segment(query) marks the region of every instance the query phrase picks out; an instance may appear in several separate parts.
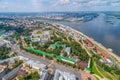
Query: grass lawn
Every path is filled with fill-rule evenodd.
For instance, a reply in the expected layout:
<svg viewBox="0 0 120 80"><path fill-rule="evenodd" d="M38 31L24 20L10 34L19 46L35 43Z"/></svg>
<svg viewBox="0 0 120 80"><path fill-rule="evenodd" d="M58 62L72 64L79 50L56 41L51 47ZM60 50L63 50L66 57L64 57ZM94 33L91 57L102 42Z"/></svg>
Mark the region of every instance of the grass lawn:
<svg viewBox="0 0 120 80"><path fill-rule="evenodd" d="M115 73L111 75L115 76L115 77L119 80L119 77L120 75L116 75Z"/></svg>
<svg viewBox="0 0 120 80"><path fill-rule="evenodd" d="M97 75L101 77L102 78L106 77L107 78L110 80L118 80L118 76L114 74L114 75L111 74L103 70L102 68L95 64L94 59L93 57L91 63L92 73Z"/></svg>
<svg viewBox="0 0 120 80"><path fill-rule="evenodd" d="M40 31L38 31L37 34L42 34L42 32Z"/></svg>
<svg viewBox="0 0 120 80"><path fill-rule="evenodd" d="M97 75L101 77L102 79L103 77L97 70L95 64L94 66L95 62L94 64L94 59L92 59L91 63L92 73Z"/></svg>
<svg viewBox="0 0 120 80"><path fill-rule="evenodd" d="M105 71L101 68L98 66L97 65L98 70L107 78L110 80L117 80L117 78L111 74Z"/></svg>

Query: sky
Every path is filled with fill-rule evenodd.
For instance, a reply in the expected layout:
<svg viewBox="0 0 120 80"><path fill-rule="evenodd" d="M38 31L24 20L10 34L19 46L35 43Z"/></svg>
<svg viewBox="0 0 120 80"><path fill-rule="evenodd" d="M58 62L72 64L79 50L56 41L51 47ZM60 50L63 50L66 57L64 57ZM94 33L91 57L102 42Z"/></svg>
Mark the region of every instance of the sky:
<svg viewBox="0 0 120 80"><path fill-rule="evenodd" d="M55 12L60 11L58 12L71 11L120 11L120 0L0 0L0 12Z"/></svg>

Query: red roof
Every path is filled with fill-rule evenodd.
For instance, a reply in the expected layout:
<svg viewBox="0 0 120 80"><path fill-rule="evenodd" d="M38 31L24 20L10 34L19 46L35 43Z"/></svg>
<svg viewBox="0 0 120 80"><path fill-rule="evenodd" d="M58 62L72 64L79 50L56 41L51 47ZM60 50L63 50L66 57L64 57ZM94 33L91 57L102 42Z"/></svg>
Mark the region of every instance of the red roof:
<svg viewBox="0 0 120 80"><path fill-rule="evenodd" d="M86 74L82 74L82 78L83 80L87 80L87 79L90 75L90 73L84 73Z"/></svg>
<svg viewBox="0 0 120 80"><path fill-rule="evenodd" d="M88 39L85 40L85 42L89 45L87 46L92 47L94 44Z"/></svg>
<svg viewBox="0 0 120 80"><path fill-rule="evenodd" d="M88 66L88 63L80 60L79 59L76 63L77 65L82 67L85 68Z"/></svg>
<svg viewBox="0 0 120 80"><path fill-rule="evenodd" d="M98 48L96 48L97 52L99 53L104 57L108 59L109 57L110 59L109 55L108 55L100 49Z"/></svg>
<svg viewBox="0 0 120 80"><path fill-rule="evenodd" d="M28 73L24 70L20 70L17 74L17 76L23 76Z"/></svg>

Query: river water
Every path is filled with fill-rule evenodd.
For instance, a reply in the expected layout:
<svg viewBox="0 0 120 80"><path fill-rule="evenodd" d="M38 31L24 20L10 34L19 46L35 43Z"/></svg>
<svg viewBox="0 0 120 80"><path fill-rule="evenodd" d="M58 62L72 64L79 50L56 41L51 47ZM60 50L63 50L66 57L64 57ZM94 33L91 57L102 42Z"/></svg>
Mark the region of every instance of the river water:
<svg viewBox="0 0 120 80"><path fill-rule="evenodd" d="M98 15L98 17L90 21L86 22L69 22L61 21L45 20L45 21L54 23L58 23L69 26L87 35L103 45L107 48L111 48L115 54L118 54L116 55L120 56L120 19L114 18L109 16L102 13Z"/></svg>

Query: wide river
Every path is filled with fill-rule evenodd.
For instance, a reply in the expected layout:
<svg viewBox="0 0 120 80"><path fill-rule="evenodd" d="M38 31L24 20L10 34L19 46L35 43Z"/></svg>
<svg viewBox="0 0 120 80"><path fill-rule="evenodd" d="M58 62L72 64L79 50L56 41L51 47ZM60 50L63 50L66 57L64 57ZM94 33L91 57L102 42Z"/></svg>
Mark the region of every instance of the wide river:
<svg viewBox="0 0 120 80"><path fill-rule="evenodd" d="M92 20L87 22L82 22L84 23L80 22L73 22L57 21L45 20L45 21L54 23L58 23L69 26L87 35L103 45L107 48L111 48L115 54L118 54L116 55L120 56L120 19L113 18L101 13L98 17ZM111 21L113 22L110 22Z"/></svg>

